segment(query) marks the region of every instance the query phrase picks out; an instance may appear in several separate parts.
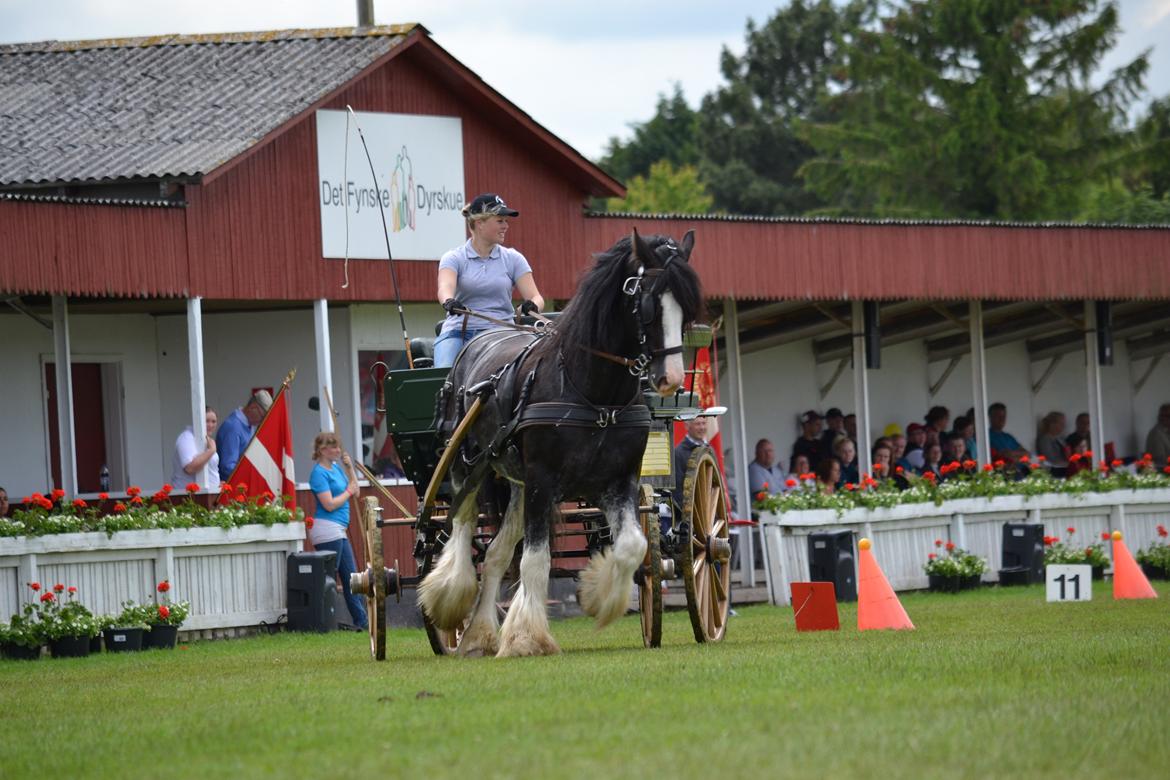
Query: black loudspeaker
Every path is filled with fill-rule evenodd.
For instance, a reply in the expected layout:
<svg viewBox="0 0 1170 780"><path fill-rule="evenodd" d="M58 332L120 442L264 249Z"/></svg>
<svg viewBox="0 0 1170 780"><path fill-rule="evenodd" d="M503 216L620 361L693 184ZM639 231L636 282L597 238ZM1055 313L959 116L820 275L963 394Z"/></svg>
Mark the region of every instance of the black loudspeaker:
<svg viewBox="0 0 1170 780"><path fill-rule="evenodd" d="M1095 301L1097 349L1098 364L1102 366L1113 366L1113 343L1112 310L1111 301Z"/></svg>
<svg viewBox="0 0 1170 780"><path fill-rule="evenodd" d="M288 629L292 631L327 632L336 630L338 625L336 587L334 576L336 553L332 551L294 552L287 558L287 591Z"/></svg>
<svg viewBox="0 0 1170 780"><path fill-rule="evenodd" d="M838 532L816 533L808 535L808 549L810 582L834 582L836 597L839 602L857 601L856 570L852 531L839 531Z"/></svg>
<svg viewBox="0 0 1170 780"><path fill-rule="evenodd" d="M879 311L879 303L875 301L863 301L863 310L865 355L866 369L881 369L881 337Z"/></svg>
<svg viewBox="0 0 1170 780"><path fill-rule="evenodd" d="M1044 526L1039 524L1004 523L1003 528L1000 584L1029 584L1044 582Z"/></svg>

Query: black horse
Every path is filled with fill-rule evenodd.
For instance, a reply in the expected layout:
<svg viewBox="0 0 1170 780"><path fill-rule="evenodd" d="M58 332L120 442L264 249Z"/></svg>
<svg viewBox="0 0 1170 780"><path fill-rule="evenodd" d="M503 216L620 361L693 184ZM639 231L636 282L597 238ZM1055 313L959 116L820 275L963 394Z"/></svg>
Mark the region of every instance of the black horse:
<svg viewBox="0 0 1170 780"><path fill-rule="evenodd" d="M484 405L450 470L457 506L452 506L452 533L436 564L419 588L420 604L439 629L457 628L471 615L458 648L462 654L513 656L552 654L560 651L549 631L546 607L550 566L550 537L559 502L581 499L602 509L614 543L592 559L580 578L579 598L582 608L604 627L627 609L633 572L644 557L647 543L637 517L639 469L649 430L649 413L642 401L642 375L663 395L673 394L683 380L682 339L684 329L699 316L703 302L698 277L688 262L693 246L693 231L678 243L665 236L640 237L636 231L596 257L551 333L542 336L507 330L490 331L470 341L452 368L441 413L440 429L448 432L480 396ZM514 484L501 525L486 554L479 588L470 550L478 513L476 494L491 469ZM519 586L501 630L493 607L499 585L521 535L524 540Z"/></svg>

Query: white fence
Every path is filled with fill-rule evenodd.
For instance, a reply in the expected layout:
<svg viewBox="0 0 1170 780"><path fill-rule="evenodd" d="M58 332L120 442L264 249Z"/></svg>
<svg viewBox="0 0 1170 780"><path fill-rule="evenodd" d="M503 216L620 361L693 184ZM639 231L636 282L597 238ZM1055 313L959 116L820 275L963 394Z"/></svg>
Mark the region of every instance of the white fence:
<svg viewBox="0 0 1170 780"><path fill-rule="evenodd" d="M763 511L760 516L769 601L773 604L789 604L791 582L809 579L808 534L844 530L854 531L854 545L858 536L872 539L874 555L894 590L922 589L929 585L923 567L936 539L950 540L989 562L984 582L996 582L1001 564L1003 523L1043 523L1046 534L1067 539L1066 528L1075 527L1074 542L1087 545L1100 541L1102 531L1121 530L1132 553L1156 540L1156 525L1170 523L1170 490L1161 489L1078 495L1002 496L989 499L963 499L943 503L903 505L886 509L855 509L838 516L834 510L804 510L777 514Z"/></svg>
<svg viewBox="0 0 1170 780"><path fill-rule="evenodd" d="M150 602L157 584L165 579L172 584L171 601L190 601L191 613L181 628L183 632L244 627L274 622L286 613L286 559L289 554L303 549L304 522L268 526L252 525L230 529L214 528L171 530L121 531L111 537L103 533L81 533L0 540L0 620L6 620L35 597L26 583L39 582L47 588L59 583L78 587L78 599L96 614L118 614L123 601Z"/></svg>

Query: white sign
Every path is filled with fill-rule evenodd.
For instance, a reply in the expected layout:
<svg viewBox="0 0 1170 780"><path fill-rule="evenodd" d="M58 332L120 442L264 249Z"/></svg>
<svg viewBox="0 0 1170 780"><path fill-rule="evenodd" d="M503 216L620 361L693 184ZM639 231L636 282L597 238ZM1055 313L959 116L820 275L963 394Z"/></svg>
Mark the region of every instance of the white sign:
<svg viewBox="0 0 1170 780"><path fill-rule="evenodd" d="M1092 567L1088 565L1046 565L1046 593L1048 602L1067 601L1090 601L1092 597Z"/></svg>
<svg viewBox="0 0 1170 780"><path fill-rule="evenodd" d="M395 260L434 260L466 240L465 223L460 213L465 201L461 118L358 112L356 116L367 143L374 170L373 176L354 121L349 122L347 156L346 111L317 111L318 195L321 210L322 256L328 258L346 257L347 230L346 215L348 204L348 257L387 260L386 235Z"/></svg>

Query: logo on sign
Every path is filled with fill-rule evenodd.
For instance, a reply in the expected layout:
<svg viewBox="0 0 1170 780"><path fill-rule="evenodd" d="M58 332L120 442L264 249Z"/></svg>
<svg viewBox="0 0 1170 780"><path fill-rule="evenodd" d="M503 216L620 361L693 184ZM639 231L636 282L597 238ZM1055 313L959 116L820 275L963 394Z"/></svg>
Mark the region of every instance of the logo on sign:
<svg viewBox="0 0 1170 780"><path fill-rule="evenodd" d="M397 156L394 169L391 175L391 191L390 196L392 207L392 232L397 233L407 228L414 232L416 225L416 210L417 202L414 191L413 166L405 144Z"/></svg>

